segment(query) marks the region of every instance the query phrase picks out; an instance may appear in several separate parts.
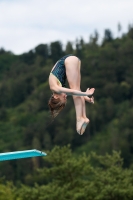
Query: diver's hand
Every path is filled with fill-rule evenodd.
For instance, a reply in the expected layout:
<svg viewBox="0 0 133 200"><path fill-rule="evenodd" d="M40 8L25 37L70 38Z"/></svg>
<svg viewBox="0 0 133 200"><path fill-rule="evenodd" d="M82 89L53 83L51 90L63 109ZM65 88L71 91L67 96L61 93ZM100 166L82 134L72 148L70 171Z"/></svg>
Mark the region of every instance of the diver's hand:
<svg viewBox="0 0 133 200"><path fill-rule="evenodd" d="M89 87L86 91L86 92L88 95L86 96L91 97L92 96L95 90L95 88L91 88L90 90Z"/></svg>
<svg viewBox="0 0 133 200"><path fill-rule="evenodd" d="M84 96L85 101L89 102L90 103L94 104L94 97L92 96L93 97Z"/></svg>

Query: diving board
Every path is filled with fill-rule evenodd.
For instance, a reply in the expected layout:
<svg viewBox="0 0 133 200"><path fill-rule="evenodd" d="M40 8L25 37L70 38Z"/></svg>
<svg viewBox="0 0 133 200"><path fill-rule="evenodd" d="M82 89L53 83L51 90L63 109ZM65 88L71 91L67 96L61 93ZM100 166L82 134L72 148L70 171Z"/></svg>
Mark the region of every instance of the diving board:
<svg viewBox="0 0 133 200"><path fill-rule="evenodd" d="M0 161L11 160L18 159L27 158L40 156L44 156L48 155L44 152L34 149L33 150L29 150L17 151L12 152L0 153Z"/></svg>

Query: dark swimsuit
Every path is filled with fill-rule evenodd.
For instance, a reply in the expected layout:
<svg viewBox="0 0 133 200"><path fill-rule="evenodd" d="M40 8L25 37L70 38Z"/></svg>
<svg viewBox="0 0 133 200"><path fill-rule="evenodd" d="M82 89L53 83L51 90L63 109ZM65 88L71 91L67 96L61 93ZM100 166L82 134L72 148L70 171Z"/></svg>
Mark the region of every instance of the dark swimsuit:
<svg viewBox="0 0 133 200"><path fill-rule="evenodd" d="M64 63L66 58L70 56L74 56L72 54L68 54L70 55L67 55L63 57L59 60L58 59L57 63L54 68L51 72L59 81L61 83L62 87L65 87L66 77L66 72L65 63Z"/></svg>

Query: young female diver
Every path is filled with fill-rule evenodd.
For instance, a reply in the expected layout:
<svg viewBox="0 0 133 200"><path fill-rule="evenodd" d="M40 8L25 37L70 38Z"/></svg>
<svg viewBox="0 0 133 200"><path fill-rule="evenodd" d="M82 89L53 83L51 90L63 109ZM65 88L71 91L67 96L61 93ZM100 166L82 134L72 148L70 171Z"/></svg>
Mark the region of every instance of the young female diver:
<svg viewBox="0 0 133 200"><path fill-rule="evenodd" d="M72 95L75 107L76 115L76 122L77 120L76 126L77 132L81 135L84 133L87 126L89 122L89 120L86 116L85 101L87 101L91 103L94 103L94 99L93 94L95 89L93 88L89 89L89 87L85 92L81 92L80 87L81 78L80 71L80 67L81 63L79 59L77 57L70 54L65 56L59 60L57 62L52 69L50 74L49 77L49 85L52 92L53 93L48 103L53 119L58 115L61 110L65 107L67 99L67 95ZM70 89L64 87L65 85L66 77L68 82Z"/></svg>

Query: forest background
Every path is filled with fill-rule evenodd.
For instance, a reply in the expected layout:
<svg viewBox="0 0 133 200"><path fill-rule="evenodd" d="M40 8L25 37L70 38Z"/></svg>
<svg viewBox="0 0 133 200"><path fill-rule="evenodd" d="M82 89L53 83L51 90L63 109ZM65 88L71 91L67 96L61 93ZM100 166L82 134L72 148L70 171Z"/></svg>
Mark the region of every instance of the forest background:
<svg viewBox="0 0 133 200"><path fill-rule="evenodd" d="M106 29L101 45L98 41L99 35L97 31L91 36L89 42L85 42L83 38L77 39L73 42L68 42L64 48L61 41L56 41L49 44L41 44L28 52L21 55L15 55L11 52L0 48L0 152L4 152L31 149L36 149L44 151L49 154L44 158L34 158L0 162L0 176L1 178L0 191L1 200L9 199L14 200L29 199L27 200L56 199L71 199L75 200L88 199L133 199L133 180L132 176L133 160L133 28L130 24L128 32L119 37L113 38L112 30ZM81 68L82 79L81 84L81 90L84 91L88 88L95 87L95 104L86 104L87 115L90 119L90 123L87 128L83 136L77 135L75 127L75 112L72 98L68 97L67 105L52 124L48 104L51 93L48 84L48 77L51 69L56 61L66 54L73 54L79 57L82 63ZM119 24L118 29L118 33L122 30Z"/></svg>

